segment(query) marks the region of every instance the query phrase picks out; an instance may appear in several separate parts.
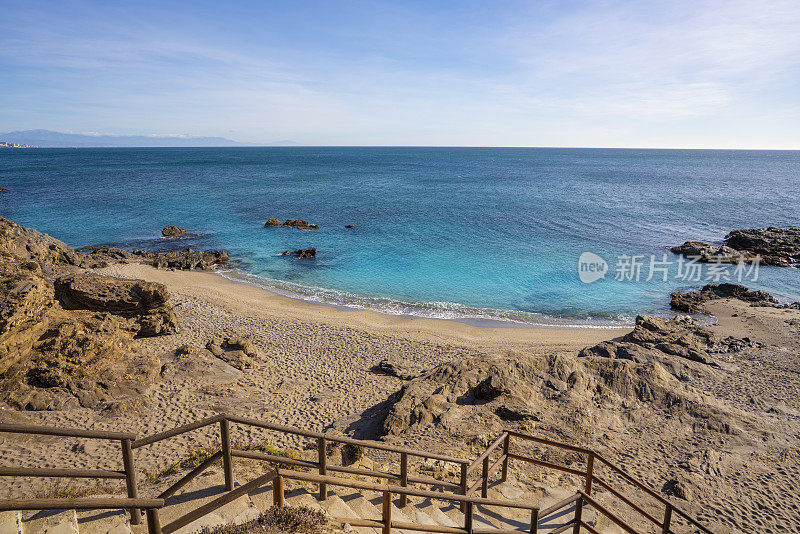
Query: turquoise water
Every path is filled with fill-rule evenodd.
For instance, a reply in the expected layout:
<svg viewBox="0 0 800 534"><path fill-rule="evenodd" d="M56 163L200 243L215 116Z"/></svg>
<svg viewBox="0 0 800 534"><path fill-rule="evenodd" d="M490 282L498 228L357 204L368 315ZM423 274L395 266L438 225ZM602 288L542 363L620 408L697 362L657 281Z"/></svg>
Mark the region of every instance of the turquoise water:
<svg viewBox="0 0 800 534"><path fill-rule="evenodd" d="M367 148L280 148L156 149L49 149L0 151L0 185L12 191L0 194L0 215L50 234L74 246L112 243L134 248L165 248L176 243L158 238L162 227L175 223L198 235L180 241L180 246L227 249L236 260L236 268L226 274L304 298L410 315L572 324L628 322L638 313L666 313L669 291L707 282L658 278L639 282L613 280L619 254L663 257L666 246L692 239L719 241L732 228L800 225L800 152L579 149ZM800 271L762 266L757 283L744 282L773 292L788 300L800 298ZM612 272L591 285L580 282L577 271L578 256L588 250L606 259ZM315 232L263 227L268 217L305 219L322 227ZM318 258L302 261L278 255L282 250L316 246Z"/></svg>

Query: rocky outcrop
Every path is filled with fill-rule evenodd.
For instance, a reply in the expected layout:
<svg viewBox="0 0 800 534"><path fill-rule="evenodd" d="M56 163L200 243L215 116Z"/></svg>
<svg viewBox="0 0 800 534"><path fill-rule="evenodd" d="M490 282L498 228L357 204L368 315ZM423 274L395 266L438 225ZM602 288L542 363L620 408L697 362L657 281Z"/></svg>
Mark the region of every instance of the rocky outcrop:
<svg viewBox="0 0 800 534"><path fill-rule="evenodd" d="M304 220L295 220L289 219L284 221L281 226L286 227L291 227L303 230L315 230L319 228L319 225L315 224L311 224Z"/></svg>
<svg viewBox="0 0 800 534"><path fill-rule="evenodd" d="M53 277L74 272L82 268L87 269L104 267L114 263L141 263L160 268L167 268L183 270L208 270L230 261L226 251L196 251L188 248L184 250L167 252L127 251L117 247L89 247L90 253L85 254L46 234L24 227L0 217L0 253L4 253L24 261L34 261L40 265L46 276Z"/></svg>
<svg viewBox="0 0 800 534"><path fill-rule="evenodd" d="M62 409L79 405L94 408L107 405L114 400L134 396L156 378L160 363L155 356L135 354L130 349L131 340L141 328L134 320L114 313L63 309L38 263L4 254L0 263L0 379L0 400L17 409L40 410Z"/></svg>
<svg viewBox="0 0 800 534"><path fill-rule="evenodd" d="M717 355L739 351L748 347L757 345L746 338L733 338L717 339L714 333L700 326L694 318L683 316L669 319L660 317L638 316L633 331L622 337L620 341L606 341L584 349L579 353L579 357L599 357L613 359L623 359L639 363L658 362L666 367L677 376L685 375L686 369L680 365L680 359L707 365L718 366Z"/></svg>
<svg viewBox="0 0 800 534"><path fill-rule="evenodd" d="M282 255L292 255L298 258L311 258L316 257L316 247L310 247L306 249L288 250L283 252Z"/></svg>
<svg viewBox="0 0 800 534"><path fill-rule="evenodd" d="M116 263L140 263L163 269L188 270L212 270L215 266L225 264L230 260L226 251L197 251L190 248L178 251L160 252L152 252L140 250L129 252L117 247L91 247L91 253L89 257L100 266Z"/></svg>
<svg viewBox="0 0 800 534"><path fill-rule="evenodd" d="M708 284L698 291L676 292L671 294L670 304L673 309L690 313L696 313L701 311L704 304L710 300L732 298L762 306L774 306L779 303L773 296L766 292L758 290L752 291L743 285L724 283L722 284Z"/></svg>
<svg viewBox="0 0 800 534"><path fill-rule="evenodd" d="M170 296L163 284L152 282L116 278L90 273L81 273L57 279L54 284L56 297L64 309L75 310L86 310L112 313L119 316L132 319L134 324L138 326L137 335L152 336L166 334L178 333L178 321L171 304L168 303Z"/></svg>
<svg viewBox="0 0 800 534"><path fill-rule="evenodd" d="M373 369L376 372L390 376L394 376L403 380L412 380L422 373L420 367L412 363L393 358L391 359L387 358L380 361Z"/></svg>
<svg viewBox="0 0 800 534"><path fill-rule="evenodd" d="M702 262L716 262L727 263L752 262L756 257L760 257L760 263L766 265L791 266L800 264L800 228L784 228L768 227L758 229L736 230L732 231L725 237L723 245L717 246L695 241L687 241L683 245L669 248L672 252L690 257L695 257Z"/></svg>
<svg viewBox="0 0 800 534"><path fill-rule="evenodd" d="M490 428L502 429L508 422L532 421L554 428L579 428L587 432L614 424L620 412L630 410L632 404L651 410L668 412L670 417L700 419L705 427L725 432L735 431L735 418L711 400L674 376L661 364L652 360L641 362L592 356L577 358L562 355L536 356L510 354L506 356L491 356L467 358L444 364L412 380L383 403L365 414L359 421L349 423L346 431L361 437L395 435L411 431L425 432L432 427L465 437Z"/></svg>
<svg viewBox="0 0 800 534"><path fill-rule="evenodd" d="M277 227L282 225L281 221L276 218L270 218L265 222L265 227Z"/></svg>
<svg viewBox="0 0 800 534"><path fill-rule="evenodd" d="M177 227L176 225L171 225L162 229L162 237L183 237L189 235L185 229Z"/></svg>

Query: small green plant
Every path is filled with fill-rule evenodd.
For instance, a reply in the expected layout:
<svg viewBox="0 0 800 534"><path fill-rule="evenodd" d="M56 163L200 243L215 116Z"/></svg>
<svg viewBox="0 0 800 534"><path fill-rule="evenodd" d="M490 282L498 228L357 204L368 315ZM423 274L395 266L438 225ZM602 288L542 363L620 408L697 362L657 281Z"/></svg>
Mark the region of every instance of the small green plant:
<svg viewBox="0 0 800 534"><path fill-rule="evenodd" d="M151 482L175 473L183 469L189 469L197 467L206 461L222 449L218 446L207 447L201 446L190 446L188 450L188 456L177 462L155 473L151 473L147 475L147 480Z"/></svg>

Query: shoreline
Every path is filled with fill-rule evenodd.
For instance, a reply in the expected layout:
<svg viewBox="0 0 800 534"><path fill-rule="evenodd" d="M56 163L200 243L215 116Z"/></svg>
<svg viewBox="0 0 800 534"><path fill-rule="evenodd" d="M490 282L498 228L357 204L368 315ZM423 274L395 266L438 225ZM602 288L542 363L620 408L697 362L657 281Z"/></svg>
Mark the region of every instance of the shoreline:
<svg viewBox="0 0 800 534"><path fill-rule="evenodd" d="M451 319L395 315L374 310L346 308L326 303L309 301L280 294L260 285L231 279L214 271L167 271L140 264L120 264L101 269L104 274L126 278L134 278L163 283L172 294L190 294L228 307L236 316L240 314L289 318L297 321L323 323L336 326L344 326L386 334L404 334L427 339L457 343L488 343L485 349L497 349L499 345L514 349L533 346L546 346L575 351L595 343L617 337L631 327L599 327L526 325L519 327L491 325L475 325L462 321Z"/></svg>
<svg viewBox="0 0 800 534"><path fill-rule="evenodd" d="M558 318L532 312L517 312L518 314L539 317L541 322L519 320L511 317L503 317L499 314L493 315L492 312L501 312L505 310L495 309L473 308L455 303L445 303L462 307L464 311L460 315L455 311L451 317L426 315L412 311L391 311L399 308L436 309L432 304L406 302L386 297L353 297L365 301L387 301L391 306L383 309L367 304L339 302L334 298L329 298L318 293L325 291L332 293L344 293L337 290L300 286L295 290L280 287L277 282L273 283L238 267L226 267L211 272L229 281L257 288L283 297L302 302L330 307L343 311L370 311L383 315L415 319L426 319L457 322L480 328L545 328L568 329L619 330L633 329L634 321L616 321L609 319L600 319ZM475 314L469 315L468 310L474 310ZM308 290L309 294L302 293L302 289Z"/></svg>

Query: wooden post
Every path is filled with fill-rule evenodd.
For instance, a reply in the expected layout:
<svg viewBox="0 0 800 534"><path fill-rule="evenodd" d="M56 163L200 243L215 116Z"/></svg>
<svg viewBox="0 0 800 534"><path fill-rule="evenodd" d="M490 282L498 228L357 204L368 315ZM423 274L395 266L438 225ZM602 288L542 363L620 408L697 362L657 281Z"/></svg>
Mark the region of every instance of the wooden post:
<svg viewBox="0 0 800 534"><path fill-rule="evenodd" d="M593 478L594 453L590 452L587 456L587 469L585 485L585 493L591 497L591 493Z"/></svg>
<svg viewBox="0 0 800 534"><path fill-rule="evenodd" d="M134 499L138 499L138 493L132 448L130 439L123 439L121 442L123 461L123 465L126 477L126 486L128 498ZM133 526L141 524L141 511L137 508L132 508L130 511L131 518L130 522Z"/></svg>
<svg viewBox="0 0 800 534"><path fill-rule="evenodd" d="M508 467L509 461L508 456L510 449L510 434L507 433L504 441L503 448L504 459L502 465L502 474L501 478L504 483L507 480L508 474Z"/></svg>
<svg viewBox="0 0 800 534"><path fill-rule="evenodd" d="M157 509L147 509L146 511L148 530L148 534L160 534L162 533L159 516L159 513Z"/></svg>
<svg viewBox="0 0 800 534"><path fill-rule="evenodd" d="M664 519L662 527L662 534L670 534L670 526L672 514L672 505L668 503L666 507Z"/></svg>
<svg viewBox="0 0 800 534"><path fill-rule="evenodd" d="M273 481L273 502L274 506L279 507L283 507L285 503L284 482L282 476L277 476Z"/></svg>
<svg viewBox="0 0 800 534"><path fill-rule="evenodd" d="M579 497L575 504L575 516L574 521L573 534L580 534L582 517L583 497Z"/></svg>
<svg viewBox="0 0 800 534"><path fill-rule="evenodd" d="M232 464L232 460L230 438L230 422L224 418L220 421L221 443L225 484L226 490L230 491L234 489L234 476Z"/></svg>
<svg viewBox="0 0 800 534"><path fill-rule="evenodd" d="M465 521L465 529L467 534L473 534L473 514L474 502L466 502Z"/></svg>
<svg viewBox="0 0 800 534"><path fill-rule="evenodd" d="M391 493L387 491L383 492L382 511L382 519L383 523L382 534L391 534L392 511L391 508Z"/></svg>
<svg viewBox="0 0 800 534"><path fill-rule="evenodd" d="M400 484L403 488L408 486L408 455L405 451L401 453L400 478ZM400 507L403 508L407 506L408 496L405 494L400 494Z"/></svg>
<svg viewBox="0 0 800 534"><path fill-rule="evenodd" d="M326 438L318 438L318 452L319 474L326 477L327 471L327 461ZM324 483L319 483L319 500L325 500L327 497L327 485Z"/></svg>
<svg viewBox="0 0 800 534"><path fill-rule="evenodd" d="M483 460L482 473L482 497L487 499L488 495L489 461L489 457L487 457Z"/></svg>
<svg viewBox="0 0 800 534"><path fill-rule="evenodd" d="M530 534L537 534L538 530L538 518L539 510L535 508L531 510L531 519Z"/></svg>
<svg viewBox="0 0 800 534"><path fill-rule="evenodd" d="M468 464L462 462L461 467L461 477L460 482L461 486L460 491L461 495L466 496L468 488ZM460 508L462 512L466 512L466 502L461 502Z"/></svg>

